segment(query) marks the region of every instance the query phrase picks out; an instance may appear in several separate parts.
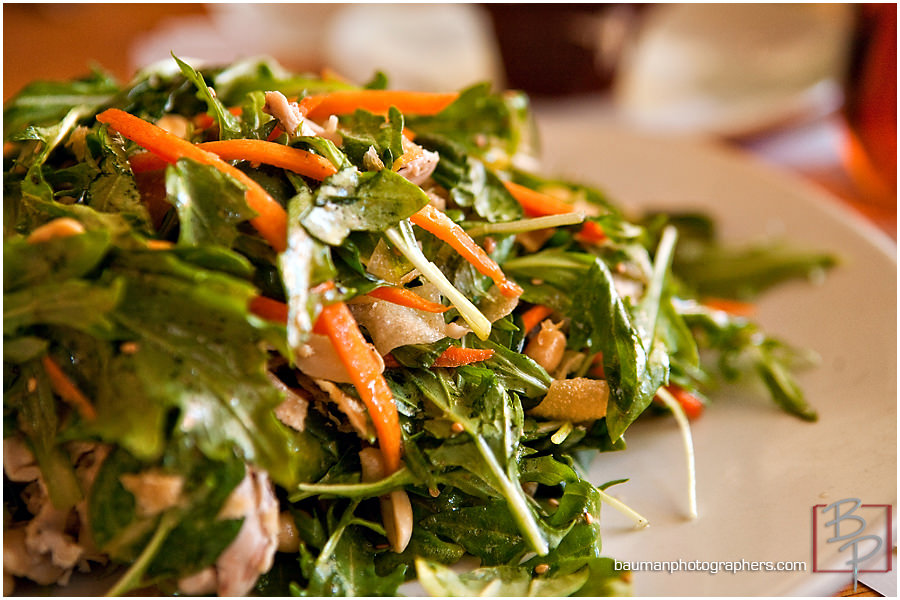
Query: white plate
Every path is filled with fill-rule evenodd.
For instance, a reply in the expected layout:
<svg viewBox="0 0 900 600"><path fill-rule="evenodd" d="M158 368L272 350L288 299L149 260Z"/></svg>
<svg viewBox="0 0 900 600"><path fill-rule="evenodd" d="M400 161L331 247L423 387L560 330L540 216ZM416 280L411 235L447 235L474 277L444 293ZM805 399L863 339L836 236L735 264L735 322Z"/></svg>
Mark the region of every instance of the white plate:
<svg viewBox="0 0 900 600"><path fill-rule="evenodd" d="M812 573L812 506L850 497L872 504L891 504L896 515L897 402L896 247L888 238L839 206L835 199L814 188L730 150L704 142L638 135L589 118L572 119L562 107L545 112L539 121L543 142L544 170L599 185L625 207L699 209L717 218L724 241L738 244L777 234L803 247L833 252L843 261L821 284L794 282L772 292L759 303L757 318L769 332L819 353L822 364L798 377L821 418L810 424L782 413L762 395L746 389L724 391L692 428L696 455L700 519L688 521L685 465L675 421L663 419L640 423L627 432L627 451L598 457L593 464L590 478L596 483L628 477L630 481L609 491L651 520L648 528L636 532L622 516L606 505L603 510L605 555L628 561L807 561L806 572L721 572L633 573L636 595L832 595L852 580L849 574ZM831 547L818 560L830 566L847 559ZM884 532L885 524L869 521L867 533Z"/></svg>
<svg viewBox="0 0 900 600"><path fill-rule="evenodd" d="M686 520L687 501L681 441L673 420L664 419L640 423L627 432L628 450L599 456L592 466L591 480L597 483L628 477L630 481L609 491L649 519L651 527L635 532L621 515L604 506L604 555L627 561L807 561L809 571L796 573L634 573L634 592L641 596L828 595L850 582L850 575L811 574L811 507L847 497L857 497L870 504L891 504L896 515L896 247L889 239L841 209L831 197L740 155L701 142L638 135L563 109L545 112L540 121L546 172L597 184L625 206L704 210L716 218L727 241L742 242L776 232L803 246L834 252L845 261L821 285L791 284L770 294L760 303L758 316L767 330L819 353L823 364L799 378L821 418L815 425L803 422L774 408L763 396L739 390L716 396L714 405L692 426L697 460L700 519ZM76 576L71 587L52 590L61 594L92 595L105 591L109 585ZM403 592L414 596L423 592L416 584L404 586ZM834 563L835 555L819 557L826 564ZM873 532L881 524L869 522Z"/></svg>

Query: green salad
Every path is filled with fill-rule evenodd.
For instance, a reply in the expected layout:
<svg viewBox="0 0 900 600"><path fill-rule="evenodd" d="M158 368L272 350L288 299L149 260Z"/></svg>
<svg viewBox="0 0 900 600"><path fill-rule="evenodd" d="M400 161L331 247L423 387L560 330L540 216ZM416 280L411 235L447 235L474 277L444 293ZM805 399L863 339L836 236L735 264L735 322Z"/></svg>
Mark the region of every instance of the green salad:
<svg viewBox="0 0 900 600"><path fill-rule="evenodd" d="M810 277L833 265L833 258L780 246L723 246L710 220L698 214L626 214L599 189L540 174L537 133L526 96L480 84L451 94L392 90L384 73L361 87L333 77L292 74L268 58L222 66L193 66L174 57L122 84L99 70L78 81L31 83L4 106L4 580L7 593L13 585L65 585L76 572L110 581L108 594L398 595L414 579L431 595L620 595L629 593L630 573L617 571L601 547L600 508L621 510L643 525L643 517L614 498L616 481L588 481L586 471L605 452L624 451L627 429L642 419L676 417L684 428L703 411L711 391L724 381L756 380L785 411L808 421L817 418L790 373L809 356L760 330L747 312L757 294L786 279Z"/></svg>

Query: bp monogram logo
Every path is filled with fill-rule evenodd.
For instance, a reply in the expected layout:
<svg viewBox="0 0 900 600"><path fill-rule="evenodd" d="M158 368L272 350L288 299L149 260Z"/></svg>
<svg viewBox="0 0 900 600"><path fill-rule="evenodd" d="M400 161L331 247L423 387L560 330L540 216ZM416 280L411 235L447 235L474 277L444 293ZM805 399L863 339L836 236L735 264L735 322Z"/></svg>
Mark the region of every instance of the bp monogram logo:
<svg viewBox="0 0 900 600"><path fill-rule="evenodd" d="M813 506L813 572L840 572L853 573L854 589L860 573L887 572L891 569L892 538L891 533L891 505L873 504L864 504L858 498L846 498L827 505L822 504ZM824 557L831 555L836 549L839 559L833 564L821 564Z"/></svg>

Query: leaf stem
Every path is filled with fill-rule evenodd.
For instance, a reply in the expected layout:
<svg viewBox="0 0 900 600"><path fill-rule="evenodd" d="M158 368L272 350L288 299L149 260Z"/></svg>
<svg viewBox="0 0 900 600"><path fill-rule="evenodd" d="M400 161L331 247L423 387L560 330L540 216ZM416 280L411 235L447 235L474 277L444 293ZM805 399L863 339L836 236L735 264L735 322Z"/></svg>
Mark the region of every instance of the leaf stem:
<svg viewBox="0 0 900 600"><path fill-rule="evenodd" d="M585 217L583 213L577 212L568 213L495 223L481 223L465 230L473 237L491 234L511 234L578 224L583 222Z"/></svg>
<svg viewBox="0 0 900 600"><path fill-rule="evenodd" d="M387 229L385 233L390 242L413 264L426 279L438 288L445 297L459 310L460 314L480 339L484 340L489 337L491 329L491 323L462 293L457 290L436 265L427 259L417 245L415 238L408 220L400 221L399 226Z"/></svg>
<svg viewBox="0 0 900 600"><path fill-rule="evenodd" d="M168 535L178 522L177 515L174 511L167 511L161 518L153 535L137 559L113 587L106 593L106 597L116 597L138 588L141 584L141 579Z"/></svg>
<svg viewBox="0 0 900 600"><path fill-rule="evenodd" d="M506 475L482 436L469 432L479 452L482 456L502 489L515 519L521 528L532 548L536 553L542 556L546 555L549 551L548 545L541 532L528 505L525 500L521 488L517 489Z"/></svg>
<svg viewBox="0 0 900 600"><path fill-rule="evenodd" d="M657 391L657 395L672 412L680 429L683 443L687 466L688 478L688 489L689 509L690 517L695 520L698 516L696 485L696 476L695 459L692 438L689 422L680 404L674 397L664 386Z"/></svg>
<svg viewBox="0 0 900 600"><path fill-rule="evenodd" d="M636 530L649 526L649 520L622 502L599 488L595 488L595 489L602 499L602 501L634 521Z"/></svg>

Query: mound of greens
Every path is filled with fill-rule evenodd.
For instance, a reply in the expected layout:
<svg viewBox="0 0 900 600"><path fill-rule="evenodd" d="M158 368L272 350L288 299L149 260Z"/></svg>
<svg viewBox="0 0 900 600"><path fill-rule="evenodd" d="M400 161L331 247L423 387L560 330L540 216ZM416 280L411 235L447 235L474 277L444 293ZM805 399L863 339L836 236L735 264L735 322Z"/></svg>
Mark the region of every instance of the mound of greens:
<svg viewBox="0 0 900 600"><path fill-rule="evenodd" d="M213 564L240 532L241 519L218 517L227 497L250 468L269 474L282 512L293 517L299 549L275 554L273 567L256 582L256 593L279 595L396 595L401 584L416 577L431 594L626 595L629 578L602 555L599 511L611 482L588 482L584 471L597 452L623 450L625 431L643 414L665 412L653 399L661 386L675 386L703 400L722 378L759 377L780 407L804 419L816 418L789 372L803 354L766 335L753 322L703 303L708 296L746 300L785 278L808 276L833 264L831 258L779 248L726 249L719 245L710 221L695 215L648 215L631 221L597 189L540 176L519 167L535 156L536 140L526 97L476 84L435 115L354 111L338 118L339 143L322 136L285 134L267 110L264 92L276 90L293 99L355 87L342 82L288 73L268 60L252 60L224 67L147 70L124 86L99 71L77 82L31 84L4 106L4 438L19 437L33 454L52 506L72 514L94 553L127 568L115 593L151 586L174 593L179 580ZM384 373L400 415L404 466L387 478L363 482L359 453L376 440L347 426L347 417L294 362L323 306L338 300L352 304L379 286L397 284L369 268L376 253L390 257L398 274L413 269L388 232L402 232L467 300L487 315L499 301L494 284L440 239L408 225L406 218L431 200L425 190L442 198L445 214L462 226L524 291L514 309L493 320L489 336L467 335L396 347ZM112 106L154 123L171 114L187 118L190 140L267 139L326 157L338 172L321 182L279 168L246 161L233 162L288 211L288 249L279 255L247 223L254 215L237 180L186 158L152 175L134 173L128 158L143 150L94 119ZM581 423L533 416L555 378L604 378L610 388L606 417ZM602 239L584 240L581 222L527 233L526 214L503 182L515 182L578 205L603 232ZM521 316L535 305L548 307L566 334L566 371L552 374L523 352L530 337ZM151 470L182 477L179 502L154 515L143 512L122 477ZM413 513L413 535L401 553L388 549L378 499L398 488L408 493ZM403 130L415 132L414 142L441 157L427 184L415 185L390 168L404 152ZM70 453L74 441L108 444L109 452L89 487L79 478ZM4 478L5 529L13 530L33 519L20 482ZM286 386L310 401L302 430L284 425L273 412L283 401ZM63 399L45 367L50 358L94 408L91 416ZM449 346L493 350L489 359L458 367L431 367ZM257 295L284 302L295 317L286 325L262 318L248 308ZM30 232L62 216L76 220L85 232L34 243ZM466 558L477 559L472 570L448 569ZM365 88L386 89L388 80L380 74ZM352 384L337 383L344 395L359 397ZM197 115L208 115L213 125L198 127ZM427 282L420 276L407 283L412 290ZM461 321L453 305L443 319ZM624 279L638 292L622 293Z"/></svg>

